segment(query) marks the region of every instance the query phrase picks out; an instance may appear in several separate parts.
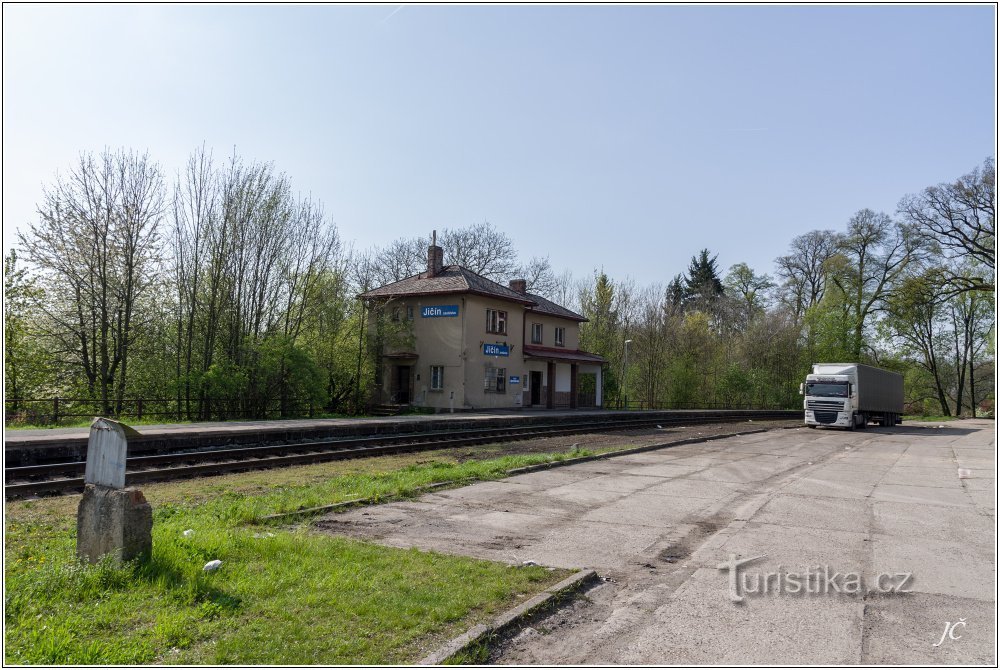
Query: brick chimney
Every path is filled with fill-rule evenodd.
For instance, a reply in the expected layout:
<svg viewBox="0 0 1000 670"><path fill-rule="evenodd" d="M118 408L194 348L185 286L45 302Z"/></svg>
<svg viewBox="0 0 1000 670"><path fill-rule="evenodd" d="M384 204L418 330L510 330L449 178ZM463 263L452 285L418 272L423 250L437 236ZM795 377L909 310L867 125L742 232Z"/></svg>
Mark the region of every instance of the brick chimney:
<svg viewBox="0 0 1000 670"><path fill-rule="evenodd" d="M426 276L430 278L440 274L443 268L443 249L436 244L436 229L432 235L432 245L428 248L427 263L427 269Z"/></svg>
<svg viewBox="0 0 1000 670"><path fill-rule="evenodd" d="M509 281L509 288L514 291L521 294L526 294L526 279L515 279Z"/></svg>

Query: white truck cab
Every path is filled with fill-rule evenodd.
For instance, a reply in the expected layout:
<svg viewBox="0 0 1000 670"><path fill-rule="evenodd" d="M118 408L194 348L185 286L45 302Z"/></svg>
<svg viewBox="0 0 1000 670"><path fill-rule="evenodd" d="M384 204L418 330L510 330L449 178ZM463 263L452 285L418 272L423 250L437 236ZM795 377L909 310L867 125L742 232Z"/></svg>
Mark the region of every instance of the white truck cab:
<svg viewBox="0 0 1000 670"><path fill-rule="evenodd" d="M845 374L832 375L826 374L808 374L804 386L805 424L810 425L823 425L847 428L852 430L859 425L857 408L856 377Z"/></svg>

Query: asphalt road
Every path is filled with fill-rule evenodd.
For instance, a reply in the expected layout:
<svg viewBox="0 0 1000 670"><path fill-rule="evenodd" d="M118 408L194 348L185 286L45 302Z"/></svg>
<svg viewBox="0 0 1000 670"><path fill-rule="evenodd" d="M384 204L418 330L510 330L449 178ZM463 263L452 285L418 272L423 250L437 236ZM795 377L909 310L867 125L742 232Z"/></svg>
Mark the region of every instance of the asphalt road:
<svg viewBox="0 0 1000 670"><path fill-rule="evenodd" d="M491 661L508 664L881 664L996 663L996 427L993 421L971 420L941 424L916 424L854 432L805 429L779 430L586 463L423 496L417 501L388 504L329 516L318 523L320 528L400 547L416 547L516 563L530 560L550 566L595 568L606 580L570 605L537 622L500 647ZM745 559L755 559L734 571L730 566Z"/></svg>

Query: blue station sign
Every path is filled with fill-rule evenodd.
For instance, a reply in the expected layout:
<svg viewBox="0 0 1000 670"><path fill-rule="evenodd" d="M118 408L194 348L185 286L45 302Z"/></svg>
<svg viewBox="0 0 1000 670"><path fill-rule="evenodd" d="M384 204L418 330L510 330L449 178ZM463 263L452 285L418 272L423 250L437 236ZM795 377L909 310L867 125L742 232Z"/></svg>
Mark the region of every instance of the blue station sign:
<svg viewBox="0 0 1000 670"><path fill-rule="evenodd" d="M421 309L421 317L425 318L448 317L458 317L459 309L458 305L441 305L439 306L426 306Z"/></svg>
<svg viewBox="0 0 1000 670"><path fill-rule="evenodd" d="M509 347L505 345L488 343L484 343L483 348L483 353L488 356L509 356Z"/></svg>
<svg viewBox="0 0 1000 670"><path fill-rule="evenodd" d="M512 375L509 378L509 384L513 385L518 384L520 384L520 376L516 376Z"/></svg>

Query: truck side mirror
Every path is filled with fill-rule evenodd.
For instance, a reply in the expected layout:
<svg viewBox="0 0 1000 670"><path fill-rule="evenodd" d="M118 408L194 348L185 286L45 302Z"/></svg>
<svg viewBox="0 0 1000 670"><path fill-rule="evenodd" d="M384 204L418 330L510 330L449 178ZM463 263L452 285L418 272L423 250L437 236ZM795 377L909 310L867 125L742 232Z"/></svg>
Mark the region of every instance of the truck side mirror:
<svg viewBox="0 0 1000 670"><path fill-rule="evenodd" d="M802 395L804 394L804 384L800 383L799 386L799 394Z"/></svg>

